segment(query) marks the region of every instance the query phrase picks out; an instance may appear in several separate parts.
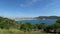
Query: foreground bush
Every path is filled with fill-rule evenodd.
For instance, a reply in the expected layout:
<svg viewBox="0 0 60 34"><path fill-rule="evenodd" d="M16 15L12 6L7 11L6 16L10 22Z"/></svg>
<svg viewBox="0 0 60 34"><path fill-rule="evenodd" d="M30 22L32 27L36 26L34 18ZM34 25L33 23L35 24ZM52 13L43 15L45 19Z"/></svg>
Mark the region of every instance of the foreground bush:
<svg viewBox="0 0 60 34"><path fill-rule="evenodd" d="M10 30L4 29L0 29L0 34L51 34L49 33L44 33L36 31L26 32L21 31L16 29L8 29Z"/></svg>

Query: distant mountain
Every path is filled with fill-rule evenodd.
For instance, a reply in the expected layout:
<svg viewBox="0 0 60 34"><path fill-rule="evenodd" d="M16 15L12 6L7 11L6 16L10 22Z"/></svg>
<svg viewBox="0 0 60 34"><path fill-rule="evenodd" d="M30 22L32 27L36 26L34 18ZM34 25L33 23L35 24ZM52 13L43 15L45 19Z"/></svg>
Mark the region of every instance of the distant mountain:
<svg viewBox="0 0 60 34"><path fill-rule="evenodd" d="M34 17L37 19L60 19L60 16L40 16L38 17Z"/></svg>
<svg viewBox="0 0 60 34"><path fill-rule="evenodd" d="M17 20L37 20L34 18L30 18L32 17L27 18L23 17L25 18L12 18L10 19Z"/></svg>
<svg viewBox="0 0 60 34"><path fill-rule="evenodd" d="M43 19L41 20L53 19L60 19L60 16L38 16L40 17L36 17L32 18L32 17L27 18L29 17L25 17L19 18L21 17L17 18L19 17L15 18L11 18L11 19L16 20L36 20Z"/></svg>

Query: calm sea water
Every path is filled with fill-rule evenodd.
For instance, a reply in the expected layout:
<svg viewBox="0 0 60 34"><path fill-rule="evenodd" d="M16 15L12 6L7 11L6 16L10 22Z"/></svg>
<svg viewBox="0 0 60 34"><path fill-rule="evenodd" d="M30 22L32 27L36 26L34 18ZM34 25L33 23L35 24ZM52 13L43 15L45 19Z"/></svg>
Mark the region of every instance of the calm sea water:
<svg viewBox="0 0 60 34"><path fill-rule="evenodd" d="M41 23L49 24L53 24L56 23L56 20L18 20L18 22L24 22L22 23L27 22L34 24Z"/></svg>

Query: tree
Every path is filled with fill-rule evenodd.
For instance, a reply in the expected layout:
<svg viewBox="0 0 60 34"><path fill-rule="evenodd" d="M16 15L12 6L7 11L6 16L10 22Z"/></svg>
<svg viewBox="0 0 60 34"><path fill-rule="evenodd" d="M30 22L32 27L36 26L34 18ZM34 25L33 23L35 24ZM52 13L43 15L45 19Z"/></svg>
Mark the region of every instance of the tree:
<svg viewBox="0 0 60 34"><path fill-rule="evenodd" d="M59 18L56 22L56 23L60 23L60 19Z"/></svg>
<svg viewBox="0 0 60 34"><path fill-rule="evenodd" d="M4 28L8 29L12 27L16 27L17 26L16 23L17 25L16 21L6 18L0 17L0 28Z"/></svg>
<svg viewBox="0 0 60 34"><path fill-rule="evenodd" d="M29 31L33 30L32 29L32 24L28 22L26 22L20 26L20 30L23 30L24 32Z"/></svg>
<svg viewBox="0 0 60 34"><path fill-rule="evenodd" d="M57 34L58 29L60 29L60 19L58 19L55 24L53 24L47 27L45 31L50 32L52 32L49 30L53 30L55 34L56 32Z"/></svg>
<svg viewBox="0 0 60 34"><path fill-rule="evenodd" d="M36 24L35 23L34 28L35 32L37 30L40 31L38 30L44 31L44 30L46 27L45 23L39 23L41 24Z"/></svg>

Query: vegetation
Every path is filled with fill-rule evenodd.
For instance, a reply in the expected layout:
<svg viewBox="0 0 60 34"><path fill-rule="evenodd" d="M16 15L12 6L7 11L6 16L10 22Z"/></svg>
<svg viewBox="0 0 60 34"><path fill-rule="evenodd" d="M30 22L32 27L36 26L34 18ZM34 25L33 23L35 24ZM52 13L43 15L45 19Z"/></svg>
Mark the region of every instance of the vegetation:
<svg viewBox="0 0 60 34"><path fill-rule="evenodd" d="M0 34L51 34L49 33L44 33L36 31L26 32L21 31L16 29L8 29L10 30L4 29L0 29Z"/></svg>
<svg viewBox="0 0 60 34"><path fill-rule="evenodd" d="M32 24L27 22L25 23L20 26L20 30L23 30L24 32L29 31L33 30L32 29Z"/></svg>
<svg viewBox="0 0 60 34"><path fill-rule="evenodd" d="M0 17L0 27L1 29L5 28L8 29L13 27L16 28L18 24L17 25L16 21L6 18Z"/></svg>
<svg viewBox="0 0 60 34"><path fill-rule="evenodd" d="M36 19L44 19L42 18L49 19L60 19L60 16L38 16L40 17L36 17Z"/></svg>
<svg viewBox="0 0 60 34"><path fill-rule="evenodd" d="M50 33L56 33L60 32L60 19L55 22L57 23L50 25L47 26L45 23L36 24L32 24L28 22L22 23L17 22L14 20L13 20L6 18L0 17L0 33L3 34L30 34L28 33L33 34L43 34L47 33L45 34Z"/></svg>

